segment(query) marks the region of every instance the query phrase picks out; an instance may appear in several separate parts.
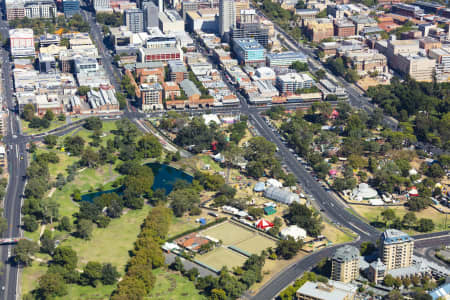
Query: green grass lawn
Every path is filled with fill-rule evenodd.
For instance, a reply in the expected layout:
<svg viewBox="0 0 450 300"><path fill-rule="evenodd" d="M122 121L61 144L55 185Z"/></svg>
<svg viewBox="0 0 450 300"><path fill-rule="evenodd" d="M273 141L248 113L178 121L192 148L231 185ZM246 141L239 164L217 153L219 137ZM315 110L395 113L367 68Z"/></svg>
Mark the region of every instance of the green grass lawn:
<svg viewBox="0 0 450 300"><path fill-rule="evenodd" d="M195 289L194 283L190 281L186 278L179 274L170 272L162 268L154 270L153 271L156 277L156 283L150 295L147 299L162 300L179 300L183 299L190 300L201 300L206 299L204 296L200 295L197 289Z"/></svg>
<svg viewBox="0 0 450 300"><path fill-rule="evenodd" d="M59 163L55 164L51 163L49 165L49 170L51 179L55 179L57 175L57 174L61 173L65 176L67 176L67 167L71 165L75 162L79 160L79 157L71 156L67 155L67 153L61 151L54 148L55 149L49 149L45 147L40 147L36 150L36 154L39 154L47 152L52 152L56 153L59 158Z"/></svg>
<svg viewBox="0 0 450 300"><path fill-rule="evenodd" d="M22 295L30 292L38 286L38 278L45 274L47 270L47 266L45 265L41 266L38 262L33 262L33 264L29 267L23 268L21 274L20 278L21 282L21 287Z"/></svg>
<svg viewBox="0 0 450 300"><path fill-rule="evenodd" d="M78 253L79 263L80 267L90 261L97 261L103 263L111 263L116 266L122 274L124 271L124 267L129 258L128 251L132 249L135 241L140 230L140 226L150 210L150 206L146 205L140 210L131 210L118 219L113 219L107 228L95 228L91 240L83 240L78 238L70 237L61 244L65 246L70 246Z"/></svg>
<svg viewBox="0 0 450 300"><path fill-rule="evenodd" d="M375 225L380 225L379 229L381 230L385 229L383 219L380 213L386 208L377 206L375 207L371 206L352 205L352 207L358 214L371 223ZM448 230L445 226L445 214L442 214L430 207L423 210L415 213L418 220L422 218L425 218L433 220L435 227L434 232ZM399 207L391 207L395 212L395 216L402 218L408 211L405 207L401 206ZM403 230L411 234L418 234L422 233L411 229L412 230ZM448 228L449 223L447 221L447 226Z"/></svg>
<svg viewBox="0 0 450 300"><path fill-rule="evenodd" d="M91 286L83 286L72 284L67 286L68 294L62 297L56 297L55 299L66 299L89 300L105 300L109 299L116 286L117 285L112 285L104 286L101 284L95 288Z"/></svg>
<svg viewBox="0 0 450 300"><path fill-rule="evenodd" d="M186 218L178 218L174 216L173 215L168 235L169 238L181 233L185 232L189 230L197 227L201 225L195 223L191 221L186 220ZM195 221L195 217L190 217L192 218L190 219L194 218Z"/></svg>
<svg viewBox="0 0 450 300"><path fill-rule="evenodd" d="M51 122L49 128L41 128L43 129L35 128L29 128L29 122L22 119L20 119L21 123L22 132L29 135L41 133L50 131L51 130L57 128L66 124L66 121L58 121L57 119Z"/></svg>
<svg viewBox="0 0 450 300"><path fill-rule="evenodd" d="M324 222L324 227L322 231L322 235L323 235L329 239L333 244L337 244L349 242L353 240L353 238L351 235L340 230L334 226L326 222Z"/></svg>

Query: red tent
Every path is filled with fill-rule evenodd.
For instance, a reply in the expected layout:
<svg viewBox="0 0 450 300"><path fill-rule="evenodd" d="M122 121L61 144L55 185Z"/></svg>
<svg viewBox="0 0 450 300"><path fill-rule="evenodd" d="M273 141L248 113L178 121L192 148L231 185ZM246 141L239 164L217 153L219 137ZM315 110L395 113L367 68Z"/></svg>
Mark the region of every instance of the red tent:
<svg viewBox="0 0 450 300"><path fill-rule="evenodd" d="M274 224L264 219L260 219L262 220L257 221L256 226L258 229L262 229L264 230L268 228L270 228L274 226Z"/></svg>

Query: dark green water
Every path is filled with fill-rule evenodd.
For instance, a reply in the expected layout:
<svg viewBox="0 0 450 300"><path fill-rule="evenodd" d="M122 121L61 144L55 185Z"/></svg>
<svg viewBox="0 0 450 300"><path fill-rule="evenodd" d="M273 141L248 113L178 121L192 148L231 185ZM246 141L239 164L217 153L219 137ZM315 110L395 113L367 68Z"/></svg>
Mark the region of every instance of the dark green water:
<svg viewBox="0 0 450 300"><path fill-rule="evenodd" d="M166 195L171 192L176 181L181 180L187 181L188 183L192 183L193 177L190 175L180 170L165 164L155 163L150 163L145 165L149 166L152 170L154 175L154 182L152 186L152 190L165 189ZM114 192L121 194L123 189L124 188L120 187L104 191L95 192L82 195L82 201L93 201L93 199L103 194L106 194Z"/></svg>

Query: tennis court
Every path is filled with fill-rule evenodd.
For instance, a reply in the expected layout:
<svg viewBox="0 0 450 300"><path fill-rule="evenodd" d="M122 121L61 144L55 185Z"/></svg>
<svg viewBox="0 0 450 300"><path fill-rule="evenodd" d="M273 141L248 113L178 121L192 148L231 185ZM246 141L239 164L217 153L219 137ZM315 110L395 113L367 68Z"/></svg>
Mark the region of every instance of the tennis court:
<svg viewBox="0 0 450 300"><path fill-rule="evenodd" d="M222 241L225 246L231 245L235 245L242 242L252 238L256 233L252 230L235 224L230 222L225 222L213 227L204 230L200 233L204 236L208 236Z"/></svg>
<svg viewBox="0 0 450 300"><path fill-rule="evenodd" d="M203 255L197 255L195 259L209 266L219 270L224 266L226 266L230 269L236 266L242 266L244 262L248 259L244 256L224 247L219 247Z"/></svg>
<svg viewBox="0 0 450 300"><path fill-rule="evenodd" d="M254 236L246 240L234 245L234 246L251 254L255 254L260 255L261 251L265 250L270 247L275 248L277 243L273 240L260 234L256 233L255 232Z"/></svg>

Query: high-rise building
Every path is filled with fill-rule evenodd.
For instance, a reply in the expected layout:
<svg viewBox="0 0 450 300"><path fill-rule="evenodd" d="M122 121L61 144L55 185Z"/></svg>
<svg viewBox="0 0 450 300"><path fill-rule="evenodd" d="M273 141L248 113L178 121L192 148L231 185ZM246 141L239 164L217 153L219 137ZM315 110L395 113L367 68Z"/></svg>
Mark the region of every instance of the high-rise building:
<svg viewBox="0 0 450 300"><path fill-rule="evenodd" d="M359 251L356 247L349 245L345 245L345 246L338 248L332 258L332 266L331 279L344 282L349 282L357 278L359 274L359 261L360 255Z"/></svg>
<svg viewBox="0 0 450 300"><path fill-rule="evenodd" d="M219 9L219 30L220 36L224 36L225 33L229 33L231 27L234 27L236 23L236 9L235 5L234 0L220 0Z"/></svg>
<svg viewBox="0 0 450 300"><path fill-rule="evenodd" d="M382 261L386 267L386 270L396 269L410 266L412 262L414 246L414 240L407 234L399 230L393 229L388 229L381 234L380 241L380 256Z"/></svg>
<svg viewBox="0 0 450 300"><path fill-rule="evenodd" d="M63 10L65 17L71 17L74 15L79 13L80 11L80 4L79 0L63 0L62 7L63 5Z"/></svg>
<svg viewBox="0 0 450 300"><path fill-rule="evenodd" d="M125 22L125 24L129 30L133 33L137 33L145 31L144 30L144 13L142 10L135 8L137 9L131 9L125 10L124 16Z"/></svg>
<svg viewBox="0 0 450 300"><path fill-rule="evenodd" d="M246 38L252 38L256 40L261 45L265 47L268 45L269 35L269 30L266 28L262 28L255 10L253 8L248 10L241 10L241 16L239 22L236 22L236 25L231 27L230 34L231 40L235 39Z"/></svg>
<svg viewBox="0 0 450 300"><path fill-rule="evenodd" d="M143 2L142 4L142 8L144 12L144 29L149 28L158 27L159 25L159 12L158 8L155 4L154 2Z"/></svg>
<svg viewBox="0 0 450 300"><path fill-rule="evenodd" d="M6 19L8 20L21 19L25 17L25 12L24 3L23 1L13 0L5 0L4 5L5 5L6 15Z"/></svg>
<svg viewBox="0 0 450 300"><path fill-rule="evenodd" d="M33 34L33 30L30 28L18 28L9 30L10 44L11 55L14 57L18 57L35 56L34 39Z"/></svg>

